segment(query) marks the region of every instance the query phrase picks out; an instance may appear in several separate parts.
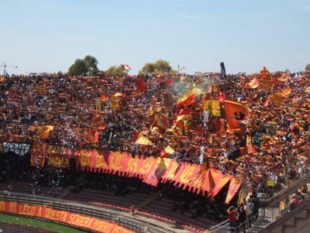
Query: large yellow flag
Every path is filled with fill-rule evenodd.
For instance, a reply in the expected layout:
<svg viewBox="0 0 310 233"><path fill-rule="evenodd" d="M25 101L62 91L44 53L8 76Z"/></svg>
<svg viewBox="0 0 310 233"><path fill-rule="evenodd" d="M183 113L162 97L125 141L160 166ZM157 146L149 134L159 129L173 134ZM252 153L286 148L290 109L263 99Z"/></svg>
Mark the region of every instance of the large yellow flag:
<svg viewBox="0 0 310 233"><path fill-rule="evenodd" d="M220 116L221 114L220 105L220 101L218 100L204 100L202 105L204 110L209 112L212 116Z"/></svg>
<svg viewBox="0 0 310 233"><path fill-rule="evenodd" d="M144 136L140 134L138 138L135 143L141 145L154 145L154 143L149 140L149 139Z"/></svg>

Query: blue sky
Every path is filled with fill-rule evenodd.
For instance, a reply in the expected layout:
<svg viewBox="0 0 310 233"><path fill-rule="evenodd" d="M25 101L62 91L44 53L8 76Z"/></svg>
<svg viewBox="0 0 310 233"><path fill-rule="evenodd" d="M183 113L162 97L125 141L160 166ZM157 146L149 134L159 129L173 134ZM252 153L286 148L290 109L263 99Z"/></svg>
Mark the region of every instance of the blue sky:
<svg viewBox="0 0 310 233"><path fill-rule="evenodd" d="M301 71L310 61L310 0L110 0L2 0L1 4L0 23L0 63L5 62L9 65L17 65L18 69L7 67L9 73L49 72L66 71L76 58L81 58L89 54L94 56L99 60L99 69L107 69L110 65L128 64L132 66L132 74L137 73L146 62L152 62L158 59L165 59L176 69L177 65L185 66L186 73L220 71L219 63L224 61L228 73L244 72L251 73L259 71L264 64L271 71L289 69L293 71Z"/></svg>

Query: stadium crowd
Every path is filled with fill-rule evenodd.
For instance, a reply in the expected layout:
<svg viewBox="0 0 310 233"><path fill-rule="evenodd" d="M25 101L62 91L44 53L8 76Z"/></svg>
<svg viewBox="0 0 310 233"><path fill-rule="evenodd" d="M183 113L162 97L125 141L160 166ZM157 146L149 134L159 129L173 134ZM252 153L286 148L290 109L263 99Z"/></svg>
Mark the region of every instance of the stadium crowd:
<svg viewBox="0 0 310 233"><path fill-rule="evenodd" d="M132 156L161 156L167 145L174 151L164 155L182 161L197 163L204 162L207 167L213 167L227 174L231 174L247 183L248 187L260 197L268 197L271 193L269 187L278 187L282 184L287 184L290 180L305 174L309 167L308 153L309 149L309 73L297 73L279 72L265 77L261 74L246 75L242 73L221 78L219 74L197 75L193 76L179 75L172 77L167 74L148 75L142 76L110 77L99 76L93 77L72 77L60 74L2 77L0 85L0 133L1 141L12 142L32 142L36 140L43 141L53 145L65 146L76 149L93 148L132 152ZM204 108L202 102L209 99L221 101L225 99L242 103L250 109L249 119L236 131L230 130L222 103L219 116L214 116ZM195 92L194 100L180 107L180 98L191 91ZM191 116L183 121L181 126L176 119L183 109L191 109ZM139 145L136 141L140 134L152 141L151 145ZM290 93L278 99L274 98L274 94L288 88ZM252 79L260 82L257 87L248 86ZM269 79L270 83L264 86L264 78Z"/></svg>

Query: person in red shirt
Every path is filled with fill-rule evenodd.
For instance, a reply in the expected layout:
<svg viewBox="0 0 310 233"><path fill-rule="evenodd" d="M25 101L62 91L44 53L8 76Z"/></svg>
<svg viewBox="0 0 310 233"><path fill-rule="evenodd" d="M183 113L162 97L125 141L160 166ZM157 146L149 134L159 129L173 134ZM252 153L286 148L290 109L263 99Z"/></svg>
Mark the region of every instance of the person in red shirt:
<svg viewBox="0 0 310 233"><path fill-rule="evenodd" d="M234 206L230 206L227 211L228 215L228 219L230 224L231 230L231 232L236 232L237 220L238 217L236 208Z"/></svg>

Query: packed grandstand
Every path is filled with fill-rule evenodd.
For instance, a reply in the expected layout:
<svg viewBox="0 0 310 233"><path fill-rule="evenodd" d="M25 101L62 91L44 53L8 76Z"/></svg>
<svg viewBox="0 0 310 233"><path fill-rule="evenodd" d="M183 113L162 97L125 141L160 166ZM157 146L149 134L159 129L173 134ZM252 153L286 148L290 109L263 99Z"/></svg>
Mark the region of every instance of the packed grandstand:
<svg viewBox="0 0 310 233"><path fill-rule="evenodd" d="M18 191L57 197L89 203L175 223L200 233L228 217L234 227L237 223L237 211L244 220L258 214L260 200L269 198L284 187L306 174L309 170L309 87L310 73L270 72L264 67L259 73L249 75L242 73L231 75L212 73L194 75L161 73L123 77L91 76L84 77L61 74L50 75L6 76L0 78L0 153L0 190ZM301 203L308 190L301 190L298 194Z"/></svg>

